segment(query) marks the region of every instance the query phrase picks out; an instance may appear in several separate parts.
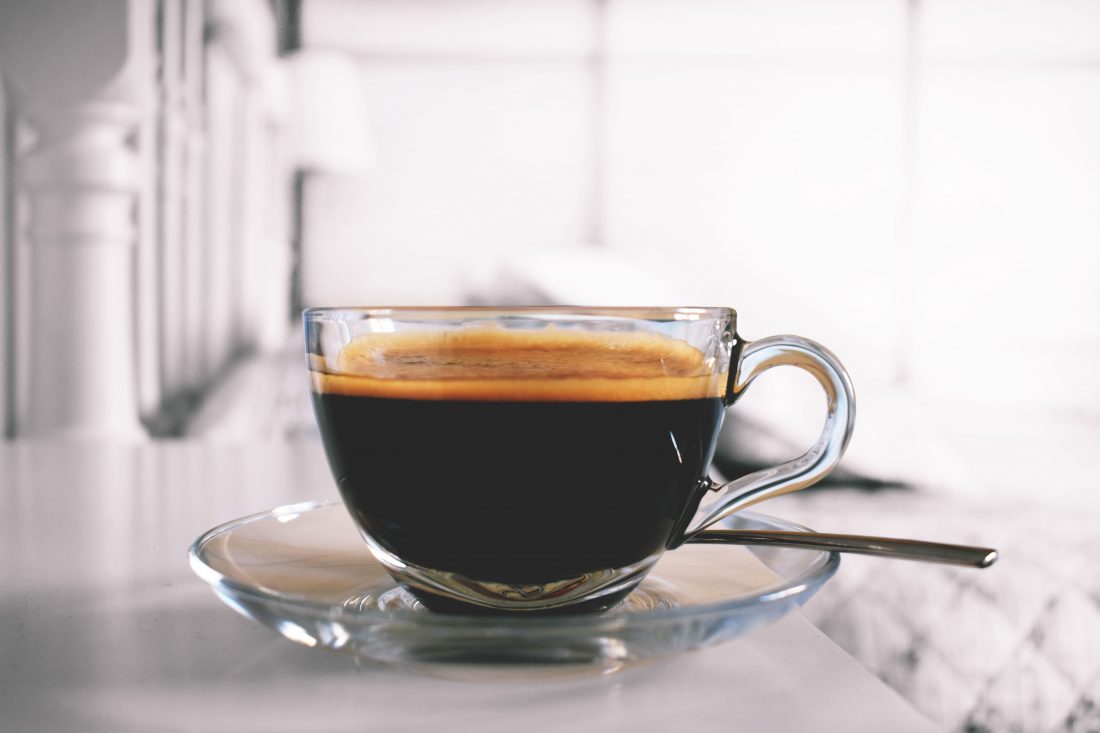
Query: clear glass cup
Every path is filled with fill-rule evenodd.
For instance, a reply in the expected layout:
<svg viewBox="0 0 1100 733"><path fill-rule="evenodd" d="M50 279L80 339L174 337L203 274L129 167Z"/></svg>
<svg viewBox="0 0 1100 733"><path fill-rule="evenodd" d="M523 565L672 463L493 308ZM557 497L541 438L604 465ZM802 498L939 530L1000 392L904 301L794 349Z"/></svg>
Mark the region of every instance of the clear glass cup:
<svg viewBox="0 0 1100 733"><path fill-rule="evenodd" d="M629 594L663 554L713 522L755 502L813 484L829 472L841 457L854 425L854 397L848 375L826 348L794 335L747 342L737 336L735 311L728 308L321 308L305 312L308 363L313 404L333 475L347 507L376 559L429 608L442 611L539 612L604 609ZM761 372L778 365L792 365L810 372L826 391L826 422L818 441L800 458L719 486L707 476L724 412Z"/></svg>

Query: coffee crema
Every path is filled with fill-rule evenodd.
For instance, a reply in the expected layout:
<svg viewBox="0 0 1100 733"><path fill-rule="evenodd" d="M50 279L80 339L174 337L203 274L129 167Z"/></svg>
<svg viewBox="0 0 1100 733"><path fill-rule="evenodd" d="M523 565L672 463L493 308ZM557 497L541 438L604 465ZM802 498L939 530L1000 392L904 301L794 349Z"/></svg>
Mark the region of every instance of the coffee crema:
<svg viewBox="0 0 1100 733"><path fill-rule="evenodd" d="M335 372L325 370L316 358L310 368L313 392L353 396L428 400L626 402L693 399L723 396L729 374L687 343L644 332L586 332L550 328L538 331L483 329L444 331L364 334L345 346L337 357Z"/></svg>

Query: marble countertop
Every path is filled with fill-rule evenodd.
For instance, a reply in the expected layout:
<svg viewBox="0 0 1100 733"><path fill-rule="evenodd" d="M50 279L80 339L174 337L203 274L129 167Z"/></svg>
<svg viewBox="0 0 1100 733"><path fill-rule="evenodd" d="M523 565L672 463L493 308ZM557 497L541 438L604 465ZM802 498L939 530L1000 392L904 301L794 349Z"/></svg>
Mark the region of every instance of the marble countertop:
<svg viewBox="0 0 1100 733"><path fill-rule="evenodd" d="M0 611L0 730L36 731L347 730L417 730L440 726L485 730L559 730L567 726L616 730L667 730L675 726L696 729L934 731L936 727L799 614L722 645L609 675L502 669L488 676L458 670L410 670L295 644L225 608L187 566L186 548L200 532L234 517L301 500L330 498L335 491L316 441L231 446L187 441L132 446L49 443L0 444Z"/></svg>

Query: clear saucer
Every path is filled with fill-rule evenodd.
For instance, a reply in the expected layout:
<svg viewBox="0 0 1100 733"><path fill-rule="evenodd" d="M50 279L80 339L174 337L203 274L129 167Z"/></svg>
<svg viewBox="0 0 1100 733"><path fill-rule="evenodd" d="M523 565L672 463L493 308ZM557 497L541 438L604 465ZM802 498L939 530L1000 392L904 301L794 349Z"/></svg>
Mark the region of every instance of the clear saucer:
<svg viewBox="0 0 1100 733"><path fill-rule="evenodd" d="M833 574L840 563L837 553L799 549L688 544L666 553L638 588L620 604L603 613L531 617L444 615L430 612L393 581L370 553L342 504L312 502L282 507L229 522L204 533L190 548L191 567L229 607L306 646L340 650L382 661L401 664L586 665L606 670L723 642L775 620L807 601ZM807 530L786 520L743 511L715 526L729 528Z"/></svg>

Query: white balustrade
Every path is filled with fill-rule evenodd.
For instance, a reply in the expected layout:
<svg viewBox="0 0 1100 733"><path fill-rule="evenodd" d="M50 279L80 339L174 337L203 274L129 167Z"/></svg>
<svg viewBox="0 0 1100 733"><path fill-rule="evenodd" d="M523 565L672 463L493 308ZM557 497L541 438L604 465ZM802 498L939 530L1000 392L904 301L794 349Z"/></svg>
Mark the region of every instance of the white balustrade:
<svg viewBox="0 0 1100 733"><path fill-rule="evenodd" d="M8 435L140 439L146 432L142 420L160 432L179 422L179 407L189 405L235 358L251 348L281 346L289 325L289 174L279 149L285 115L272 9L261 0L104 0L94 3L0 0L0 75L11 94L0 100L0 245L0 386L0 411ZM15 145L15 122L34 131L30 146Z"/></svg>
<svg viewBox="0 0 1100 733"><path fill-rule="evenodd" d="M13 238L10 231L12 192L9 168L9 151L12 147L6 91L0 83L0 440L14 433L14 385L8 381L14 378L14 369L8 354L13 351L14 335L9 316L14 312L10 302L14 294L14 253L10 245ZM0 82L4 72L0 67Z"/></svg>
<svg viewBox="0 0 1100 733"><path fill-rule="evenodd" d="M140 434L137 418L133 318L134 209L141 184L140 162L130 140L139 125L138 111L132 104L95 101L70 110L57 110L37 120L38 143L19 161L31 203L29 238L32 248L32 309L30 316L31 373L29 410L21 434L89 436L109 435L134 436Z"/></svg>
<svg viewBox="0 0 1100 733"><path fill-rule="evenodd" d="M30 250L29 312L16 314L25 324L30 353L29 373L19 382L27 384L28 399L16 431L23 436L115 437L136 438L143 434L138 420L134 309L135 214L142 185L141 160L136 146L148 85L141 85L141 71L149 68L154 12L152 0L79 4L48 0L32 4L6 1L0 13L5 19L0 34L0 59L17 113L35 131L35 143L16 159L17 182L29 200L29 218L24 227Z"/></svg>

